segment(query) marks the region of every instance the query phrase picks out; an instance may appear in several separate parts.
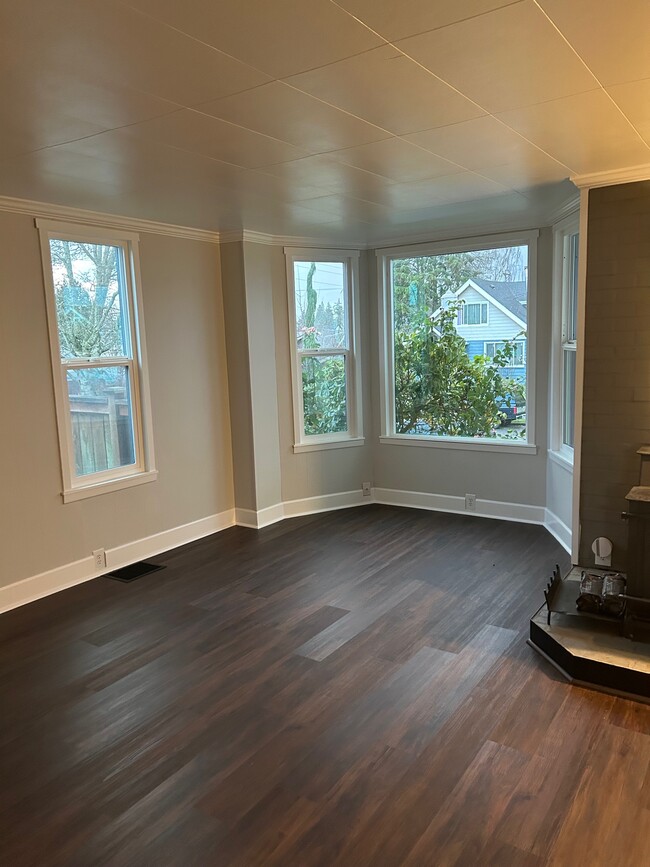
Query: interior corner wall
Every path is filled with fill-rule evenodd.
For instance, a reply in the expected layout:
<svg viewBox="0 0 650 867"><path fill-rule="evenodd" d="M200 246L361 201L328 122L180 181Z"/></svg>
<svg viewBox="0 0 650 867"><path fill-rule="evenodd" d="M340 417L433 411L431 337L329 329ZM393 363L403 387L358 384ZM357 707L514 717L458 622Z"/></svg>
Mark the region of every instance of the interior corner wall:
<svg viewBox="0 0 650 867"><path fill-rule="evenodd" d="M0 476L4 490L0 510L0 587L85 558L98 548L112 549L234 508L228 391L218 244L146 233L140 233L142 291L152 405L154 440L159 477L157 481L64 504L61 497L62 485L38 232L30 215L0 212L0 357L3 371Z"/></svg>
<svg viewBox="0 0 650 867"><path fill-rule="evenodd" d="M475 493L478 499L542 507L546 505L546 476L548 437L548 403L547 399L551 346L552 277L553 240L551 228L542 228L537 243L536 318L536 341L535 360L529 359L529 364L535 364L535 441L538 448L536 454L471 450L378 443L380 426L379 411L379 352L377 338L373 339L372 353L374 424L374 481L376 487L401 491L462 497L466 493ZM378 301L377 270L374 266L370 271L371 322L378 322Z"/></svg>
<svg viewBox="0 0 650 867"><path fill-rule="evenodd" d="M246 286L243 243L236 241L220 244L221 258L221 274L225 320L225 342L228 362L227 367L231 430L231 443L233 466L234 498L235 504L239 509L257 510L256 496L251 393L247 317Z"/></svg>
<svg viewBox="0 0 650 867"><path fill-rule="evenodd" d="M273 285L273 296L277 382L276 402L279 426L282 497L283 502L324 496L337 493L361 490L362 482L372 480L372 448L370 442L372 415L370 409L370 360L369 341L374 328L370 316L367 273L367 252L362 252L360 259L360 303L362 391L366 445L329 449L297 454L293 452L294 438L288 303L284 249L278 246L264 247Z"/></svg>
<svg viewBox="0 0 650 867"><path fill-rule="evenodd" d="M580 487L580 563L593 562L591 544L598 535L610 538L614 542L612 565L620 570L626 567L627 525L621 519L621 511L626 508L625 494L638 482L639 460L636 449L650 442L650 181L592 189L589 194L587 246L584 376Z"/></svg>

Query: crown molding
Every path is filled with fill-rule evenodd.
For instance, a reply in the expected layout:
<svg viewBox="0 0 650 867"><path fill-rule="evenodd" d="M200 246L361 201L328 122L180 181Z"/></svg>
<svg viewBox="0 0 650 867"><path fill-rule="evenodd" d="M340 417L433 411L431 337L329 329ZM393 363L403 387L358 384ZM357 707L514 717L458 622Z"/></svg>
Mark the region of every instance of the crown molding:
<svg viewBox="0 0 650 867"><path fill-rule="evenodd" d="M221 231L219 235L220 243L239 242L247 242L273 246L308 247L317 247L323 249L364 249L369 245L364 241L348 241L344 242L316 237L303 236L275 235L245 229L241 230Z"/></svg>
<svg viewBox="0 0 650 867"><path fill-rule="evenodd" d="M626 168L599 172L573 175L570 179L578 188L591 188L650 180L650 164L646 164Z"/></svg>
<svg viewBox="0 0 650 867"><path fill-rule="evenodd" d="M107 228L126 229L132 231L171 236L184 239L196 240L211 243L219 243L220 235L218 231L212 231L117 215L87 210L61 205L0 196L0 211L23 214L35 217L61 219L70 222Z"/></svg>
<svg viewBox="0 0 650 867"><path fill-rule="evenodd" d="M578 192L576 195L571 197L562 205L549 214L548 219L550 224L553 225L560 222L570 216L579 211L580 205L580 195Z"/></svg>

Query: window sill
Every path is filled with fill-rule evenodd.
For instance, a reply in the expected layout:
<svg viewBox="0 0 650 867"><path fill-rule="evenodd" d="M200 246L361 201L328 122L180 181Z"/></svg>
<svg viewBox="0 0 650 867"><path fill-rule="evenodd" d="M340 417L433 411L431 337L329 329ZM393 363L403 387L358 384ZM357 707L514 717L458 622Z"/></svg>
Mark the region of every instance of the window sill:
<svg viewBox="0 0 650 867"><path fill-rule="evenodd" d="M415 437L395 435L391 436L381 436L379 440L381 444L431 448L453 449L489 452L496 452L533 455L537 454L537 446L529 443L518 443L506 440L485 440L478 442L472 439L451 439L427 437Z"/></svg>
<svg viewBox="0 0 650 867"><path fill-rule="evenodd" d="M68 490L64 490L62 494L63 502L68 503L111 492L155 481L159 477L156 470L145 472L97 483L74 488Z"/></svg>
<svg viewBox="0 0 650 867"><path fill-rule="evenodd" d="M549 450L548 455L550 460L570 472L573 472L574 465L573 460L561 452Z"/></svg>
<svg viewBox="0 0 650 867"><path fill-rule="evenodd" d="M365 444L365 437L356 437L340 440L323 441L312 443L298 443L293 446L293 450L296 454L323 450L361 446Z"/></svg>

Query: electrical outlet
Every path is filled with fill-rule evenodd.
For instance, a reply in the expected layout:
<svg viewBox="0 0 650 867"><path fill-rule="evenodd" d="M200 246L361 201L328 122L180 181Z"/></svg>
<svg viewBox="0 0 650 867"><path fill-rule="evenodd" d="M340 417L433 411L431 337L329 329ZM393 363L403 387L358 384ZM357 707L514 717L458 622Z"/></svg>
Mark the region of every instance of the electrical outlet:
<svg viewBox="0 0 650 867"><path fill-rule="evenodd" d="M371 482L362 482L362 493L364 497L368 497L371 496L371 490L372 486Z"/></svg>
<svg viewBox="0 0 650 867"><path fill-rule="evenodd" d="M102 569L106 568L106 556L105 549L101 548L93 551L92 554L94 560L94 564L96 569Z"/></svg>
<svg viewBox="0 0 650 867"><path fill-rule="evenodd" d="M469 511L476 511L476 500L477 499L476 494L465 494L465 509Z"/></svg>

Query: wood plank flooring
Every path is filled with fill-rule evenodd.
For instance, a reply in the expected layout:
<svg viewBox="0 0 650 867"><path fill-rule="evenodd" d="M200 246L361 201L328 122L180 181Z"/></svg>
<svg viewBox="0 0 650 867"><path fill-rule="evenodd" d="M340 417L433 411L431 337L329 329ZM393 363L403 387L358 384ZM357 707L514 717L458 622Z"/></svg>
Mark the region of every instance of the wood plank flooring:
<svg viewBox="0 0 650 867"><path fill-rule="evenodd" d="M153 559L167 568L128 585L101 578L9 613L0 619L0 774L0 864L15 867L278 865L349 867L407 865L531 865L650 867L650 707L568 685L525 644L528 617L540 605L543 587L556 561L566 567L569 559L545 530L536 526L378 506L371 506L288 521L260 531L234 528Z"/></svg>

